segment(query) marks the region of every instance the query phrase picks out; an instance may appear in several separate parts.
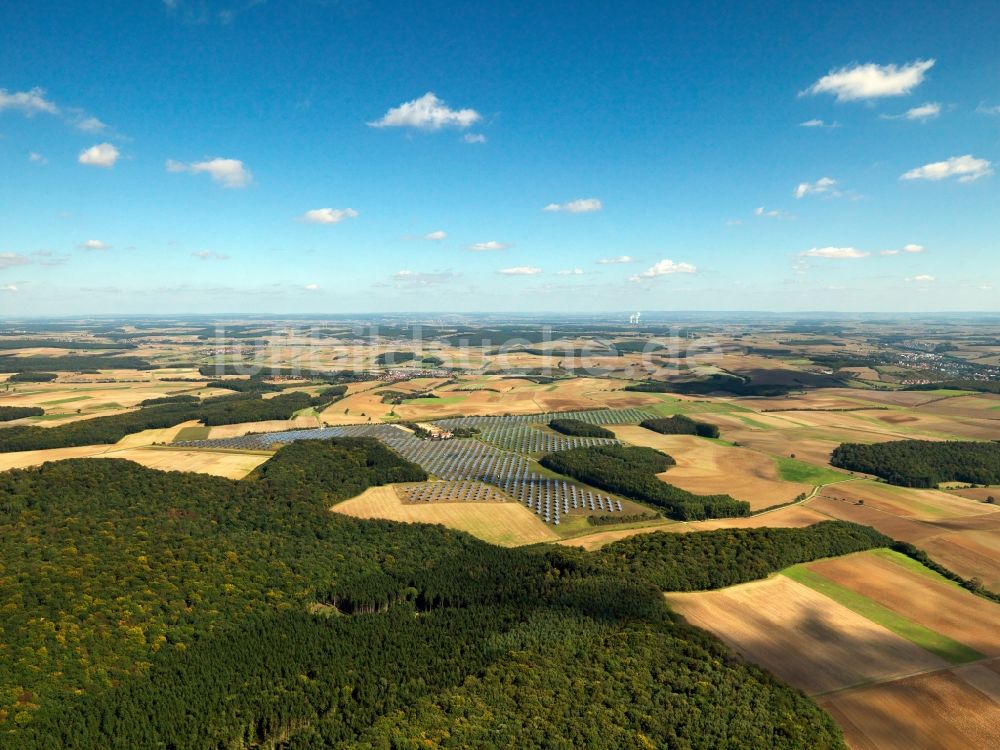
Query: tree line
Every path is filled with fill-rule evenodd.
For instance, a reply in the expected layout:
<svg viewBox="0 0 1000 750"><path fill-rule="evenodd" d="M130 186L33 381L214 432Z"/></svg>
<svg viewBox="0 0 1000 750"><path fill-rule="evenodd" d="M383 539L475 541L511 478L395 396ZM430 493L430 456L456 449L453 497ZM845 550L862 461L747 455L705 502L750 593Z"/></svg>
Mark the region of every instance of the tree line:
<svg viewBox="0 0 1000 750"><path fill-rule="evenodd" d="M648 419L641 422L640 426L662 434L684 434L710 438L719 438L720 432L718 426L710 423L695 420L687 416L678 414L670 417Z"/></svg>
<svg viewBox="0 0 1000 750"><path fill-rule="evenodd" d="M651 448L608 445L572 449L548 454L539 461L548 469L574 478L591 485L662 509L666 516L679 520L697 520L722 517L746 516L750 513L749 503L736 500L728 495L697 495L663 481L656 476L676 464L672 457Z"/></svg>
<svg viewBox="0 0 1000 750"><path fill-rule="evenodd" d="M23 372L16 372L9 377L7 382L12 383L43 383L55 381L58 377L57 373L42 372L36 371L25 371Z"/></svg>
<svg viewBox="0 0 1000 750"><path fill-rule="evenodd" d="M5 356L0 357L0 372L21 372L38 371L77 372L87 370L132 369L141 370L155 369L155 366L146 360L135 356L121 356L112 354L98 355L75 355L51 356L34 355L21 357Z"/></svg>
<svg viewBox="0 0 1000 750"><path fill-rule="evenodd" d="M736 396L761 397L778 397L786 395L793 390L791 386L775 384L755 384L746 379L735 376L722 374L714 374L705 379L684 381L649 381L628 385L623 389L627 391L665 393L674 393L690 395L707 395L718 392L729 393Z"/></svg>
<svg viewBox="0 0 1000 750"><path fill-rule="evenodd" d="M872 444L846 443L840 445L832 453L831 464L840 468L872 474L892 484L911 487L932 488L943 482L955 481L977 484L1000 484L1000 442L940 441L904 440Z"/></svg>
<svg viewBox="0 0 1000 750"><path fill-rule="evenodd" d="M577 419L567 418L551 419L547 425L554 430L566 435L573 436L603 438L615 438L615 433L604 427Z"/></svg>
<svg viewBox="0 0 1000 750"><path fill-rule="evenodd" d="M0 422L11 421L28 417L44 416L44 409L38 407L0 406Z"/></svg>
<svg viewBox="0 0 1000 750"><path fill-rule="evenodd" d="M137 410L79 421L48 428L35 426L13 426L0 431L0 453L33 450L116 443L124 437L144 430L171 427L186 421L197 420L208 426L289 419L297 412L309 408L324 408L342 395L340 388L334 387L315 397L303 392L292 392L265 399L258 393L243 393L206 399L195 403L189 400L163 402L142 407Z"/></svg>

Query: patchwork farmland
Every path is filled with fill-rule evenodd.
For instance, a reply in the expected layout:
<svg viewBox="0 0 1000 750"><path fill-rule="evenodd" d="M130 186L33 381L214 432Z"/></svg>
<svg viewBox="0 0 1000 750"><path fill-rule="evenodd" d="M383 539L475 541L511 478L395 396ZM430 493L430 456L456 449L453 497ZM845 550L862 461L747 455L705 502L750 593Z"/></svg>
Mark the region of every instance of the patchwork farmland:
<svg viewBox="0 0 1000 750"><path fill-rule="evenodd" d="M671 606L694 623L715 633L750 661L758 663L811 694L836 717L853 748L926 748L982 747L1000 715L1000 631L1000 604L978 597L907 557L885 550L876 550L797 566L767 580L704 593L666 594Z"/></svg>
<svg viewBox="0 0 1000 750"><path fill-rule="evenodd" d="M175 447L208 450L273 450L282 444L301 440L340 437L371 437L380 440L405 458L419 465L437 480L426 485L409 486L403 492L407 502L489 502L508 498L522 504L550 525L559 526L567 515L633 514L647 512L630 501L547 474L531 460L531 454L596 445L614 444L618 441L602 438L567 437L542 430L554 414L528 416L478 417L437 422L443 429L470 428L478 430L477 438L458 438L446 440L419 439L406 429L392 425L356 425L245 435L231 438L176 442ZM571 416L596 424L617 424L647 418L645 412L629 409L573 412ZM499 490L489 490L484 485L491 485Z"/></svg>

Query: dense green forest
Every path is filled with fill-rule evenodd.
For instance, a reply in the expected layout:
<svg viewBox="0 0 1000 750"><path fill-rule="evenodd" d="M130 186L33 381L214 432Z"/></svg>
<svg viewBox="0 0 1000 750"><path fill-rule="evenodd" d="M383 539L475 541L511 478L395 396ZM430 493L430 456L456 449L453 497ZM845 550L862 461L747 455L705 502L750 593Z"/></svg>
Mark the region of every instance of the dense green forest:
<svg viewBox="0 0 1000 750"><path fill-rule="evenodd" d="M589 423L582 420L569 418L549 420L548 426L554 430L563 434L573 436L605 438L614 438L615 434L610 430L599 425Z"/></svg>
<svg viewBox="0 0 1000 750"><path fill-rule="evenodd" d="M662 434L679 434L696 435L702 437L717 438L721 435L718 426L707 422L697 421L684 415L676 415L669 417L648 419L641 422L640 426Z"/></svg>
<svg viewBox="0 0 1000 750"><path fill-rule="evenodd" d="M935 487L940 483L953 481L980 484L1000 484L1000 442L933 441L904 440L873 444L845 443L833 450L831 464L840 468L872 474L896 485L926 488Z"/></svg>
<svg viewBox="0 0 1000 750"><path fill-rule="evenodd" d="M29 348L55 348L71 350L128 350L137 348L134 344L111 343L86 340L25 339L0 339L0 350L9 350Z"/></svg>
<svg viewBox="0 0 1000 750"><path fill-rule="evenodd" d="M100 355L79 355L51 356L33 355L21 357L5 356L0 358L0 372L56 371L61 372L75 372L86 370L137 369L141 370L156 369L148 361L134 356Z"/></svg>
<svg viewBox="0 0 1000 750"><path fill-rule="evenodd" d="M253 393L274 392L282 389L278 386L268 383L258 376L252 377L209 381L205 386L214 388L230 390L243 393Z"/></svg>
<svg viewBox="0 0 1000 750"><path fill-rule="evenodd" d="M285 367L267 366L254 363L235 364L231 363L218 362L198 367L199 372L202 376L210 378L220 378L228 376L252 377L256 378L295 377L323 382L340 383L358 382L370 379L370 375L362 371L336 370L316 370Z"/></svg>
<svg viewBox="0 0 1000 750"><path fill-rule="evenodd" d="M611 347L620 353L644 353L659 352L666 348L660 344L648 341L636 340L628 340L624 341L616 341L611 344Z"/></svg>
<svg viewBox="0 0 1000 750"><path fill-rule="evenodd" d="M207 399L198 403L192 403L187 400L144 407L137 410L65 424L50 428L34 426L13 426L0 431L0 453L7 452L115 443L127 435L145 430L171 427L186 421L198 420L208 426L249 422L288 419L296 412L311 407L321 407L337 398L313 397L301 392L293 392L262 400L259 394L239 394Z"/></svg>
<svg viewBox="0 0 1000 750"><path fill-rule="evenodd" d="M805 528L777 528L725 529L689 534L641 534L608 545L600 551L600 556L607 566L623 575L641 575L664 591L688 591L721 588L764 577L793 564L875 548L891 546L894 541L871 528L843 521L824 521Z"/></svg>
<svg viewBox="0 0 1000 750"><path fill-rule="evenodd" d="M291 444L241 483L204 475L159 472L122 460L71 460L0 474L1 647L9 668L0 672L0 747L24 750L47 748L204 748L276 746L292 749L417 747L422 738L440 747L525 747L844 748L837 727L810 699L735 657L716 639L672 616L659 594L664 581L682 590L714 585L705 570L729 583L761 577L785 565L885 543L869 529L841 523L781 530L763 539L760 530L642 535L643 555L622 542L597 553L550 547L506 550L440 527L359 520L327 512L331 501L413 469L374 441L342 439ZM343 467L354 476L363 463L362 484L344 483Z"/></svg>
<svg viewBox="0 0 1000 750"><path fill-rule="evenodd" d="M195 404L200 402L200 397L186 394L176 395L146 399L140 402L139 406L143 407L152 406L157 406L167 404Z"/></svg>
<svg viewBox="0 0 1000 750"><path fill-rule="evenodd" d="M271 459L263 464L251 475L251 479L266 481L275 486L292 488L309 485L309 491L325 497L324 502L336 503L359 494L369 487L393 483L427 481L427 472L419 466L400 457L375 438L333 438L326 440L301 440L293 442L283 448Z"/></svg>
<svg viewBox="0 0 1000 750"><path fill-rule="evenodd" d="M380 354L375 357L374 362L377 365L399 365L415 359L417 355L413 352L399 351L389 351Z"/></svg>
<svg viewBox="0 0 1000 750"><path fill-rule="evenodd" d="M29 417L44 416L44 410L40 407L28 407L6 406L0 406L0 422L5 422Z"/></svg>
<svg viewBox="0 0 1000 750"><path fill-rule="evenodd" d="M24 372L18 372L13 374L9 377L7 382L12 383L39 383L52 382L58 378L58 374L54 373L33 371L28 371Z"/></svg>
<svg viewBox="0 0 1000 750"><path fill-rule="evenodd" d="M650 381L626 386L624 390L629 391L686 394L691 395L706 395L718 392L727 393L738 396L771 397L778 397L786 395L792 390L791 386L774 384L754 384L743 378L722 374L714 374L705 379L688 381Z"/></svg>
<svg viewBox="0 0 1000 750"><path fill-rule="evenodd" d="M699 520L709 518L741 516L749 515L749 504L726 495L697 495L662 481L655 475L669 469L676 462L669 456L650 448L605 445L572 449L545 455L539 462L548 469L577 479L591 485L660 508L668 517L680 520Z"/></svg>

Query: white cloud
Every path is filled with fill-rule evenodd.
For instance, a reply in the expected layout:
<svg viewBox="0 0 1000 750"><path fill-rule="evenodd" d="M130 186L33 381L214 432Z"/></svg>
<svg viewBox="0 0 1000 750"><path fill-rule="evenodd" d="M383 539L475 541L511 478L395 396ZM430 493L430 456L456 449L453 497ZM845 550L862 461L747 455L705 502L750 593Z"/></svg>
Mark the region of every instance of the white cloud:
<svg viewBox="0 0 1000 750"><path fill-rule="evenodd" d="M431 91L423 96L390 109L381 119L367 124L372 127L410 127L427 130L436 130L446 127L466 128L482 119L480 114L472 109L452 110Z"/></svg>
<svg viewBox="0 0 1000 750"><path fill-rule="evenodd" d="M823 129L835 129L840 127L840 122L834 121L827 123L823 119L815 118L799 123L800 127Z"/></svg>
<svg viewBox="0 0 1000 750"><path fill-rule="evenodd" d="M984 102L981 102L977 107L976 112L981 114L992 115L1000 115L1000 105L988 105Z"/></svg>
<svg viewBox="0 0 1000 750"><path fill-rule="evenodd" d="M9 293L17 293L19 290L16 284L8 284L0 287L0 292Z"/></svg>
<svg viewBox="0 0 1000 750"><path fill-rule="evenodd" d="M531 266L519 266L499 270L497 273L502 275L513 276L531 276L540 274L543 271L539 268Z"/></svg>
<svg viewBox="0 0 1000 750"><path fill-rule="evenodd" d="M307 291L319 291L320 288L318 284L314 283L312 283L305 285L304 288Z"/></svg>
<svg viewBox="0 0 1000 750"><path fill-rule="evenodd" d="M447 233L443 230L437 230L431 232L424 236L424 240L435 241L442 241L447 238Z"/></svg>
<svg viewBox="0 0 1000 750"><path fill-rule="evenodd" d="M17 110L29 116L39 113L57 114L60 110L54 103L46 99L44 90L37 87L25 92L9 92L5 89L0 89L0 111L7 109Z"/></svg>
<svg viewBox="0 0 1000 750"><path fill-rule="evenodd" d="M217 183L226 188L242 188L248 186L253 180L252 174L241 160L222 158L214 158L205 161L190 163L185 163L172 160L167 160L165 165L168 172L196 174L206 173Z"/></svg>
<svg viewBox="0 0 1000 750"><path fill-rule="evenodd" d="M458 274L451 271L425 272L421 272L409 270L402 270L391 274L390 279L397 284L407 287L428 287L443 284L458 278Z"/></svg>
<svg viewBox="0 0 1000 750"><path fill-rule="evenodd" d="M907 281L922 283L930 283L936 280L934 276L927 274L922 274L907 279Z"/></svg>
<svg viewBox="0 0 1000 750"><path fill-rule="evenodd" d="M487 141L486 135L479 133L476 134L468 133L464 135L462 140L466 143L471 144L481 144Z"/></svg>
<svg viewBox="0 0 1000 750"><path fill-rule="evenodd" d="M120 154L117 148L111 144L105 142L91 147L82 151L79 155L78 160L80 164L104 168L112 168L119 158Z"/></svg>
<svg viewBox="0 0 1000 750"><path fill-rule="evenodd" d="M968 154L957 157L951 157L944 161L936 162L912 169L902 175L899 179L906 180L913 180L922 179L934 181L939 181L951 177L957 177L959 182L971 182L985 176L991 175L993 171L991 163L987 160L976 158Z"/></svg>
<svg viewBox="0 0 1000 750"><path fill-rule="evenodd" d="M30 162L43 165L48 163L48 159L43 155L39 153L35 152L29 152L28 158Z"/></svg>
<svg viewBox="0 0 1000 750"><path fill-rule="evenodd" d="M301 220L309 223L326 224L336 224L346 219L355 218L360 215L357 211L351 208L338 209L330 208L320 208L307 211L300 218Z"/></svg>
<svg viewBox="0 0 1000 750"><path fill-rule="evenodd" d="M602 210L603 206L601 201L596 198L582 198L569 201L563 204L551 203L545 206L543 210L549 212L555 212L564 211L570 213L576 213L597 212Z"/></svg>
<svg viewBox="0 0 1000 750"><path fill-rule="evenodd" d="M879 251L879 254L883 256L894 256L902 253L911 254L917 254L925 252L925 247L918 244L908 244L899 249L888 249Z"/></svg>
<svg viewBox="0 0 1000 750"><path fill-rule="evenodd" d="M475 252L492 251L498 251L508 249L511 245L507 243L503 243L495 240L490 240L490 241L475 243L469 246L468 249Z"/></svg>
<svg viewBox="0 0 1000 750"><path fill-rule="evenodd" d="M800 183L795 190L794 194L796 199L800 199L806 196L811 195L828 194L832 196L840 196L839 192L832 189L837 185L837 180L827 177L823 177L812 183L806 182Z"/></svg>
<svg viewBox="0 0 1000 750"><path fill-rule="evenodd" d="M634 258L627 255L620 256L599 259L597 263L602 265L619 264L625 264L634 262Z"/></svg>
<svg viewBox="0 0 1000 750"><path fill-rule="evenodd" d="M857 259L869 256L869 252L859 250L853 247L834 247L817 247L800 253L800 257L808 257L834 259Z"/></svg>
<svg viewBox="0 0 1000 750"><path fill-rule="evenodd" d="M583 275L584 271L578 267L571 269L566 269L558 271L558 275L562 276Z"/></svg>
<svg viewBox="0 0 1000 750"><path fill-rule="evenodd" d="M784 218L788 216L786 212L776 209L771 209L769 210L762 206L754 209L754 215L759 217L770 218Z"/></svg>
<svg viewBox="0 0 1000 750"><path fill-rule="evenodd" d="M26 265L32 262L26 257L19 254L8 252L2 252L0 255L0 269L10 268L15 266Z"/></svg>
<svg viewBox="0 0 1000 750"><path fill-rule="evenodd" d="M81 131L89 133L96 133L104 131L108 126L96 117L89 116L91 117L83 117L74 122L74 126Z"/></svg>
<svg viewBox="0 0 1000 750"><path fill-rule="evenodd" d="M630 277L630 281L636 281L681 273L684 274L692 274L697 272L697 268L693 265L685 262L676 263L669 259L664 259L659 261L645 271L639 274Z"/></svg>
<svg viewBox="0 0 1000 750"><path fill-rule="evenodd" d="M81 249L96 251L102 251L111 249L111 245L99 240L93 239L88 239L80 245Z"/></svg>
<svg viewBox="0 0 1000 750"><path fill-rule="evenodd" d="M926 73L935 63L934 59L918 60L902 66L891 64L882 66L872 63L862 64L830 71L801 94L808 94L830 93L836 96L837 101L847 101L869 99L907 94L923 82Z"/></svg>
<svg viewBox="0 0 1000 750"><path fill-rule="evenodd" d="M901 116L907 120L922 121L938 117L941 112L941 106L939 103L929 102L919 106L910 109Z"/></svg>
<svg viewBox="0 0 1000 750"><path fill-rule="evenodd" d="M230 256L224 253L206 250L194 252L191 255L203 261L216 260L222 261L229 260Z"/></svg>

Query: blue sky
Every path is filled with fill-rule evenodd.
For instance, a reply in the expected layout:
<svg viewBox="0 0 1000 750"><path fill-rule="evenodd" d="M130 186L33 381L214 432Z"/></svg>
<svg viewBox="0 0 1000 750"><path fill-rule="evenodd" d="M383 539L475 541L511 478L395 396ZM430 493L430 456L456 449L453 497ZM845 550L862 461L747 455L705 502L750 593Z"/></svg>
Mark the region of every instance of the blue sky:
<svg viewBox="0 0 1000 750"><path fill-rule="evenodd" d="M1000 156L1000 8L994 3L843 3L817 10L800 3L564 3L500 4L215 0L39 0L0 7L0 316L92 313L687 310L997 310L1000 297Z"/></svg>

